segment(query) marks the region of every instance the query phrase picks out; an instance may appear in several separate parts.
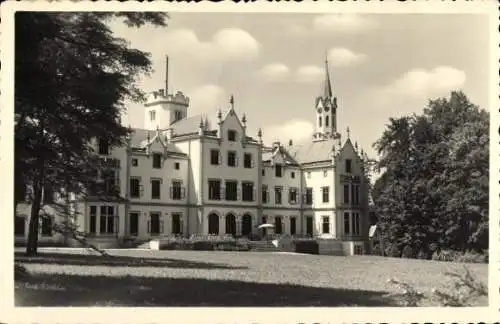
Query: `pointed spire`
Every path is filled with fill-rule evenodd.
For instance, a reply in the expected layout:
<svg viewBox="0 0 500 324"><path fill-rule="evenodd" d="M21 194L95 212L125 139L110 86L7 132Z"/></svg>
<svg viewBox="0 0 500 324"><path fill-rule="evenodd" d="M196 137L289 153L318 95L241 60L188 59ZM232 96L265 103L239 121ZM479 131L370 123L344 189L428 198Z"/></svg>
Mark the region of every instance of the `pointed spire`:
<svg viewBox="0 0 500 324"><path fill-rule="evenodd" d="M348 126L346 130L347 134L347 138L350 139L350 129Z"/></svg>
<svg viewBox="0 0 500 324"><path fill-rule="evenodd" d="M199 127L202 128L203 128L204 124L203 117L202 118L201 116L200 121Z"/></svg>
<svg viewBox="0 0 500 324"><path fill-rule="evenodd" d="M217 117L219 120L219 122L222 117L222 113L220 109L220 107L218 110Z"/></svg>
<svg viewBox="0 0 500 324"><path fill-rule="evenodd" d="M205 118L204 125L206 130L208 130L208 128L209 124L208 119L206 115Z"/></svg>
<svg viewBox="0 0 500 324"><path fill-rule="evenodd" d="M328 64L328 59L326 53L325 56L325 78L323 86L323 98L331 98L334 96L333 95L330 78Z"/></svg>
<svg viewBox="0 0 500 324"><path fill-rule="evenodd" d="M246 114L244 113L242 117L242 123L245 124L246 124L247 119L246 118Z"/></svg>
<svg viewBox="0 0 500 324"><path fill-rule="evenodd" d="M231 109L234 109L234 97L235 96L231 95L229 102L231 106Z"/></svg>

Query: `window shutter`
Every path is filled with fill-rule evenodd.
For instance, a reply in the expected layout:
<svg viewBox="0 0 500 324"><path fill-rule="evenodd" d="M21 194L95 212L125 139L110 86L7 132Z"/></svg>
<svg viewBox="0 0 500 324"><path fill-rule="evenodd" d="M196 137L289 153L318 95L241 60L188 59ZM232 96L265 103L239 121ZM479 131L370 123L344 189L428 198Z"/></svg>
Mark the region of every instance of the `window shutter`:
<svg viewBox="0 0 500 324"><path fill-rule="evenodd" d="M144 194L144 189L143 185L139 184L139 195L141 198Z"/></svg>
<svg viewBox="0 0 500 324"><path fill-rule="evenodd" d="M224 200L225 198L225 188L224 186L220 186L220 199Z"/></svg>
<svg viewBox="0 0 500 324"><path fill-rule="evenodd" d="M118 216L114 216L114 224L113 233L118 233L119 231L119 218Z"/></svg>
<svg viewBox="0 0 500 324"><path fill-rule="evenodd" d="M159 228L160 233L163 233L164 231L164 223L163 219L159 221L160 229Z"/></svg>
<svg viewBox="0 0 500 324"><path fill-rule="evenodd" d="M237 187L236 192L236 200L239 200L237 201L241 200L241 195L242 191L240 187Z"/></svg>
<svg viewBox="0 0 500 324"><path fill-rule="evenodd" d="M239 157L237 156L235 156L235 165L236 167L239 166Z"/></svg>
<svg viewBox="0 0 500 324"><path fill-rule="evenodd" d="M169 189L169 195L170 199L173 199L173 191L174 187L172 185Z"/></svg>
<svg viewBox="0 0 500 324"><path fill-rule="evenodd" d="M186 191L184 187L182 187L181 190L181 199L184 199L186 196Z"/></svg>
<svg viewBox="0 0 500 324"><path fill-rule="evenodd" d="M149 219L147 222L147 232L150 233L151 233L151 222Z"/></svg>

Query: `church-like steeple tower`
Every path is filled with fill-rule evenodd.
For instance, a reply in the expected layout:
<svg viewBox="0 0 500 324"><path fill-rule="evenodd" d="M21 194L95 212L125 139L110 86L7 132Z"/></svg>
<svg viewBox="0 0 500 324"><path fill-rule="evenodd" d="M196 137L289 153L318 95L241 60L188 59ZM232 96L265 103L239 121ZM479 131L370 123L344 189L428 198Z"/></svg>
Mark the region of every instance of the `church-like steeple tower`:
<svg viewBox="0 0 500 324"><path fill-rule="evenodd" d="M317 141L324 140L336 137L337 133L337 123L336 119L337 99L333 94L328 65L328 60L325 58L325 78L322 85L322 92L316 99L315 104L316 116L315 131L313 135L313 140Z"/></svg>

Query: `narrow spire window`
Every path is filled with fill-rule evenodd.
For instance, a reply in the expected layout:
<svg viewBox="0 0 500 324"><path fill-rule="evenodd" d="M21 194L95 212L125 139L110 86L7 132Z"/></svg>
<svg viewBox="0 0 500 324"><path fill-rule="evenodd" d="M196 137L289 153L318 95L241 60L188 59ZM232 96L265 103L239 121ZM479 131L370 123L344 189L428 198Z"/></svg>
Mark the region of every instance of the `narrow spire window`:
<svg viewBox="0 0 500 324"><path fill-rule="evenodd" d="M319 127L322 127L322 117L320 116L318 121Z"/></svg>
<svg viewBox="0 0 500 324"><path fill-rule="evenodd" d="M325 119L325 127L329 127L329 116L326 116Z"/></svg>

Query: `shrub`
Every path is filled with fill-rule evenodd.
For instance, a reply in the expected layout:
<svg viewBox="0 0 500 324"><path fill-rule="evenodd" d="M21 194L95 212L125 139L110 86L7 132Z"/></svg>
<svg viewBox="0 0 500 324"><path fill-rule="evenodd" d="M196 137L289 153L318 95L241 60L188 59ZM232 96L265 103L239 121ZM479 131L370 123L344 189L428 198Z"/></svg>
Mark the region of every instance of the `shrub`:
<svg viewBox="0 0 500 324"><path fill-rule="evenodd" d="M392 297L396 299L401 306L406 307L412 307L419 306L421 302L425 297L423 293L419 291L410 284L393 279L387 281L403 291L399 293L392 294Z"/></svg>
<svg viewBox="0 0 500 324"><path fill-rule="evenodd" d="M429 259L429 257L428 253L421 249L418 253L417 256L418 259L427 260Z"/></svg>
<svg viewBox="0 0 500 324"><path fill-rule="evenodd" d="M432 255L432 260L436 261L440 261L440 255L438 251L434 251Z"/></svg>
<svg viewBox="0 0 500 324"><path fill-rule="evenodd" d="M471 301L475 298L486 296L488 296L488 289L486 285L475 278L473 276L468 268L465 267L465 274L451 273L446 273L446 275L456 280L455 281L453 287L449 288L449 292L436 289L432 289L433 297L443 306L449 306L453 307L468 306L472 305Z"/></svg>
<svg viewBox="0 0 500 324"><path fill-rule="evenodd" d="M401 257L401 252L397 246L398 245L394 244L388 248L388 250L387 255L391 257L395 257L397 258Z"/></svg>
<svg viewBox="0 0 500 324"><path fill-rule="evenodd" d="M470 251L471 252L466 252L462 254L458 254L456 257L455 261L459 262L468 263L488 263L488 255Z"/></svg>
<svg viewBox="0 0 500 324"><path fill-rule="evenodd" d="M403 250L402 252L402 256L400 257L407 258L413 258L414 256L413 250L410 245L406 245Z"/></svg>

